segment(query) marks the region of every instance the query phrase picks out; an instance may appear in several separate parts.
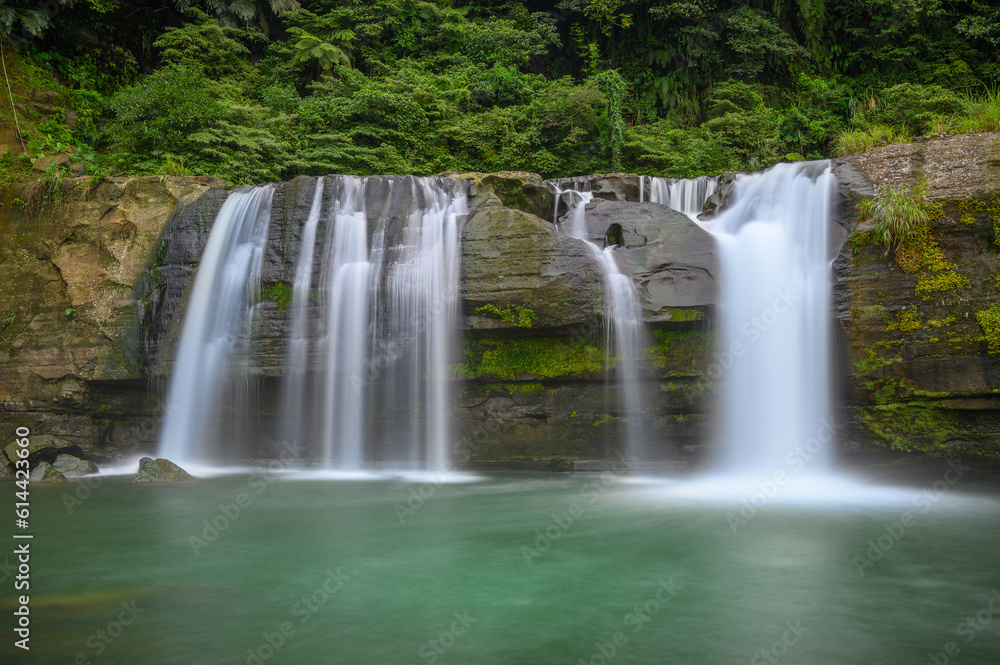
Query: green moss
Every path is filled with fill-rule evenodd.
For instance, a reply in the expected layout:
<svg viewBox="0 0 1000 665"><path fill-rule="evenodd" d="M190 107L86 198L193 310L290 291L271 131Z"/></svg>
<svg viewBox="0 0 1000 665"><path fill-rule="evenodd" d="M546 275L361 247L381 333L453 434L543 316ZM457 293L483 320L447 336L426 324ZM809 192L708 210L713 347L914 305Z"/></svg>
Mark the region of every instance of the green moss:
<svg viewBox="0 0 1000 665"><path fill-rule="evenodd" d="M876 370L901 362L900 358L893 358L887 359L878 354L874 348L869 348L864 358L855 362L854 365L856 375L866 375L871 373Z"/></svg>
<svg viewBox="0 0 1000 665"><path fill-rule="evenodd" d="M670 331L658 330L653 333L658 343L647 349L647 354L653 367L657 369L666 370L666 376L701 376L700 361L711 351L714 341L711 333L699 330L691 331Z"/></svg>
<svg viewBox="0 0 1000 665"><path fill-rule="evenodd" d="M943 327L953 324L956 320L956 316L950 316L942 320L938 319L933 319L927 322L925 326L927 329L931 329Z"/></svg>
<svg viewBox="0 0 1000 665"><path fill-rule="evenodd" d="M976 311L975 316L977 321L983 329L984 334L976 339L978 341L987 341L988 352L992 355L1000 354L1000 305L993 303L988 310Z"/></svg>
<svg viewBox="0 0 1000 665"><path fill-rule="evenodd" d="M931 294L949 291L968 285L968 279L956 271L956 266L946 259L943 252L932 236L930 231L925 225L910 233L900 245L895 255L896 264L907 274L924 273L918 276L916 294L927 301Z"/></svg>
<svg viewBox="0 0 1000 665"><path fill-rule="evenodd" d="M618 417L607 414L598 414L593 424L594 427L599 427L608 424L612 424L620 422L626 422L625 418Z"/></svg>
<svg viewBox="0 0 1000 665"><path fill-rule="evenodd" d="M925 275L919 276L915 292L926 300L929 299L929 294L951 291L968 285L968 279L963 275L954 271L950 271L939 274Z"/></svg>
<svg viewBox="0 0 1000 665"><path fill-rule="evenodd" d="M669 313L668 320L675 322L687 322L702 321L704 318L704 314L702 310L697 308L672 308Z"/></svg>
<svg viewBox="0 0 1000 665"><path fill-rule="evenodd" d="M956 202L956 206L960 223L970 226L976 224L976 215L987 211L987 206L984 202L974 199L964 199Z"/></svg>
<svg viewBox="0 0 1000 665"><path fill-rule="evenodd" d="M896 322L889 324L886 328L886 332L898 331L908 333L921 329L922 326L919 320L920 314L917 308L900 310L896 314Z"/></svg>
<svg viewBox="0 0 1000 665"><path fill-rule="evenodd" d="M592 344L573 343L563 338L535 338L531 339L485 339L466 342L467 361L455 367L455 374L471 378L490 376L511 380L526 375L533 375L542 378L572 377L580 378L603 375L606 360L604 349Z"/></svg>
<svg viewBox="0 0 1000 665"><path fill-rule="evenodd" d="M952 441L971 438L969 433L961 428L955 415L949 411L927 401L911 401L887 403L868 407L855 407L864 428L894 449L939 454L947 451L947 444Z"/></svg>
<svg viewBox="0 0 1000 665"><path fill-rule="evenodd" d="M501 308L491 304L487 304L475 309L476 314L488 314L494 316L500 320L508 323L512 323L516 326L522 328L530 328L534 325L536 318L535 312L531 309L519 306L513 306L509 305L505 308Z"/></svg>
<svg viewBox="0 0 1000 665"><path fill-rule="evenodd" d="M851 248L852 255L856 256L866 245L874 244L877 240L875 232L871 230L861 231L855 228L850 235L848 242Z"/></svg>
<svg viewBox="0 0 1000 665"><path fill-rule="evenodd" d="M293 297L293 291L292 286L284 282L275 282L277 283L265 284L261 289L261 300L270 301L275 303L280 311L284 311L291 306Z"/></svg>

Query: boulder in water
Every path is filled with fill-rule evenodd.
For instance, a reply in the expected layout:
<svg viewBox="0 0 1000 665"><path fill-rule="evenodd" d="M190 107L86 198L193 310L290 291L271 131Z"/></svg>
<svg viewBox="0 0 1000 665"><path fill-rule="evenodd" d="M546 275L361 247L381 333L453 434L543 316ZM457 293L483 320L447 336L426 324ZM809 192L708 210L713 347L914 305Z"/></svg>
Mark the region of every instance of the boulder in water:
<svg viewBox="0 0 1000 665"><path fill-rule="evenodd" d="M193 478L191 475L169 460L161 458L154 459L147 457L143 457L139 463L139 470L137 474L130 483L132 484L154 482L171 482L183 480L189 480Z"/></svg>
<svg viewBox="0 0 1000 665"><path fill-rule="evenodd" d="M53 469L59 472L64 476L68 478L96 474L99 472L97 465L90 461L86 460L67 454L59 454L51 465Z"/></svg>
<svg viewBox="0 0 1000 665"><path fill-rule="evenodd" d="M31 471L29 477L30 483L53 483L66 482L67 480L65 476L54 468L47 462L42 462Z"/></svg>
<svg viewBox="0 0 1000 665"><path fill-rule="evenodd" d="M27 446L29 463L33 468L43 461L51 463L60 453L83 454L77 445L51 435L31 435ZM19 459L18 451L21 447L14 441L5 447L4 452L8 460L12 462Z"/></svg>

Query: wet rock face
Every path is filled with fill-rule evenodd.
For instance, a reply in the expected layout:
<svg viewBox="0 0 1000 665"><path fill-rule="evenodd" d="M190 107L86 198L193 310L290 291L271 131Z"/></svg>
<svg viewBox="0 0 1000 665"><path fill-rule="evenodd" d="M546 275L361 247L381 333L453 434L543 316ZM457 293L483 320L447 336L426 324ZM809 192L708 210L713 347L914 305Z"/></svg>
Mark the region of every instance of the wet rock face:
<svg viewBox="0 0 1000 665"><path fill-rule="evenodd" d="M588 233L598 245L604 245L611 230L621 229L623 247L619 250L627 271L638 286L642 304L648 321L669 321L675 308L706 307L716 304L718 293L716 244L712 236L682 214L659 204L595 200L586 205Z"/></svg>
<svg viewBox="0 0 1000 665"><path fill-rule="evenodd" d="M130 483L135 484L169 482L173 482L193 479L190 474L169 460L161 458L154 459L146 457L140 460L138 473Z"/></svg>
<svg viewBox="0 0 1000 665"><path fill-rule="evenodd" d="M988 332L977 318L1000 301L998 281L1000 240L1000 134L981 134L883 147L836 162L847 219L859 199L883 187L908 188L923 181L933 205L929 233L912 242L901 258L886 255L886 249L866 234L869 224L856 228L834 262L833 304L845 396L839 406L844 448L862 451L888 449L961 454L967 459L1000 460L1000 355L989 352Z"/></svg>
<svg viewBox="0 0 1000 665"><path fill-rule="evenodd" d="M711 313L718 291L715 245L711 236L680 214L655 204L638 203L640 179L632 174L606 174L546 182L533 173L505 172L494 174L447 174L469 182L470 212L463 224L460 305L470 358L465 379L456 382L455 425L477 456L546 455L564 457L612 454L624 406L604 401L603 285L595 258L583 242L560 235L553 221L567 212L565 202L556 210L555 187L593 191L587 212L589 236L599 244L617 243L621 267L635 279L650 329L643 376L658 396L642 417L664 442L664 455L697 454L711 435L706 414L713 409ZM41 207L28 189L7 189L0 219L0 421L9 427L24 425L65 444L37 452L33 466L56 463L64 455L101 463L119 460L122 453L154 449L159 423L159 396L151 387L166 387L194 274L214 219L228 192L212 178L113 179L92 188L88 178L66 180L63 194ZM932 272L905 273L877 246L848 240L836 255L834 306L845 397L841 404L844 445L865 450L922 441L915 449L988 451L1000 441L1000 364L988 352L976 314L996 303L997 246L989 205L1000 193L997 134L886 147L837 161L830 247L839 248L855 225L857 201L885 184L910 184L925 176L929 193L943 203L943 214L932 224L931 237L965 282L949 290L916 293ZM262 277L265 287L291 284L316 178L276 184ZM259 304L251 363L263 383L262 401L278 399L290 318L287 305L264 297ZM398 222L413 209L412 193L399 177L372 177L367 206ZM492 376L490 363L506 355L529 368L514 376ZM708 216L723 208L733 193L733 177L727 178L705 208ZM339 191L330 178L322 206L329 212ZM923 422L919 431L898 429L896 422ZM318 238L330 231L321 220Z"/></svg>
<svg viewBox="0 0 1000 665"><path fill-rule="evenodd" d="M554 225L526 212L494 205L482 207L474 213L465 225L462 237L462 307L466 327L471 330L517 329L527 324L516 317L517 307L532 311L532 328L560 328L592 321L597 314L596 307L601 285L600 270L590 249L581 241L559 235ZM496 310L515 312L513 320L503 321Z"/></svg>
<svg viewBox="0 0 1000 665"><path fill-rule="evenodd" d="M28 426L39 440L44 436L55 436L97 457L118 426L142 414L152 415L157 405L146 392L145 353L142 328L143 312L134 289L157 250L162 231L175 212L196 202L202 195L224 182L211 178L143 177L139 178L111 178L99 183L88 177L65 179L54 192L44 182L8 186L0 192L0 343L0 423L9 428Z"/></svg>

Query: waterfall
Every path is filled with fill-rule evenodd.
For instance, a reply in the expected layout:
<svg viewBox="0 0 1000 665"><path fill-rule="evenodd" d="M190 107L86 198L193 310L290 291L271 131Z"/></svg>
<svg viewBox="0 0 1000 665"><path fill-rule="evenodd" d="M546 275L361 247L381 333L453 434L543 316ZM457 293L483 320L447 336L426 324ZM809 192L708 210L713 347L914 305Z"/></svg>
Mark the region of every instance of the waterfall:
<svg viewBox="0 0 1000 665"><path fill-rule="evenodd" d="M309 326L308 306L313 269L316 239L324 191L324 178L318 178L309 213L303 228L302 241L293 281L292 322L283 392L284 398L282 409L286 439L299 456L303 453L304 445L302 423L306 414L304 407L306 378L308 369Z"/></svg>
<svg viewBox="0 0 1000 665"><path fill-rule="evenodd" d="M717 466L725 473L771 478L776 473L789 475L802 469L818 473L828 467L833 430L831 417L830 322L831 260L827 248L834 177L828 162L779 164L766 172L738 177L732 203L717 219L705 225L718 241L721 268L720 355L708 374L724 385L721 451Z"/></svg>
<svg viewBox="0 0 1000 665"><path fill-rule="evenodd" d="M451 364L455 356L459 290L461 225L467 214L467 183L448 178L330 176L316 180L307 216L297 220L298 251L289 276L292 294L276 430L228 437L238 444L241 438L256 438L260 445L289 445L302 459L316 459L326 468L353 472L375 464L440 472L448 469L450 445ZM214 449L223 412L232 412L236 420L255 417L260 407L240 410L224 398L253 367L237 367L237 359L248 364L256 348L254 314L260 288L261 261L267 244L272 186L232 193L218 213L203 254L184 321L171 387L160 454L187 464L236 457L233 447Z"/></svg>
<svg viewBox="0 0 1000 665"><path fill-rule="evenodd" d="M365 392L362 388L369 349L370 298L372 265L369 255L368 230L364 182L361 178L345 176L332 218L332 243L325 267L324 297L325 301L325 373L322 388L323 403L321 433L322 459L327 467L336 467L346 470L359 470L363 459L365 428Z"/></svg>
<svg viewBox="0 0 1000 665"><path fill-rule="evenodd" d="M221 452L209 448L208 442L216 440L220 413L227 382L233 375L233 363L246 357L240 350L245 346L260 286L261 263L267 238L273 188L267 186L233 192L221 207L200 260L185 317L168 395L164 428L157 454L182 463L211 459Z"/></svg>
<svg viewBox="0 0 1000 665"><path fill-rule="evenodd" d="M601 271L603 284L606 357L617 359L616 369L620 385L622 409L625 414L627 446L630 455L646 459L648 455L643 429L640 424L645 403L639 371L644 338L644 330L641 306L631 277L622 271L617 260L618 248L613 245L602 248L588 238L585 206L594 198L591 192L572 189L562 189L557 186L555 190L555 208L557 214L560 200L568 197L569 210L558 225L564 235L584 241L595 257Z"/></svg>
<svg viewBox="0 0 1000 665"><path fill-rule="evenodd" d="M691 179L669 179L654 177L650 179L650 202L663 204L694 219L701 213L706 201L717 189L717 178L704 176ZM642 192L639 199L642 201Z"/></svg>

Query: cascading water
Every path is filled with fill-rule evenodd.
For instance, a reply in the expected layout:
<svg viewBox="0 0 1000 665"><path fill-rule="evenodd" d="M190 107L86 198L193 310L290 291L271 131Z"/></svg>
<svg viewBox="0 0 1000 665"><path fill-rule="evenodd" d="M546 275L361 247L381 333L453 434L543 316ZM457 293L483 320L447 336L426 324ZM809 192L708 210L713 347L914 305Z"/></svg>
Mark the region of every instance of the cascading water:
<svg viewBox="0 0 1000 665"><path fill-rule="evenodd" d="M333 176L316 180L307 217L302 222L292 281L292 306L277 430L271 439L258 433L259 442L282 441L304 459L317 458L327 468L354 472L372 463L440 472L449 468L450 365L454 353L459 285L460 229L467 211L467 184L447 178ZM225 385L233 382L235 358L248 359L264 248L267 241L272 187L231 194L218 214L202 258L185 321L170 392L161 455L187 463L226 458L226 451L209 451L214 423L218 423Z"/></svg>
<svg viewBox="0 0 1000 665"><path fill-rule="evenodd" d="M467 211L464 183L444 178L360 178L343 175L335 183L321 268L320 338L316 341L319 370L315 379L317 400L304 416L307 430L319 433L319 457L327 468L355 471L372 462L442 472L449 464L449 363L453 355L459 285L460 225ZM288 387L291 393L309 394L310 379L303 375L299 387ZM296 298L304 304L307 291Z"/></svg>
<svg viewBox="0 0 1000 665"><path fill-rule="evenodd" d="M285 420L283 427L287 441L297 455L302 455L304 447L302 423L306 415L305 406L306 377L308 372L309 326L308 306L317 234L324 191L324 178L318 178L308 216L303 228L302 241L293 282L292 322L283 392L284 401L282 411Z"/></svg>
<svg viewBox="0 0 1000 665"><path fill-rule="evenodd" d="M763 479L796 474L822 474L830 464L831 419L830 324L831 260L827 249L834 178L828 162L779 164L766 172L738 177L733 202L718 218L705 226L717 239L721 264L720 353L716 378L724 384L721 450L717 468L722 473Z"/></svg>
<svg viewBox="0 0 1000 665"><path fill-rule="evenodd" d="M601 271L605 296L605 326L606 358L616 357L623 409L626 417L627 447L630 455L645 459L648 455L643 429L640 424L645 401L639 374L640 355L643 347L644 330L642 312L632 279L622 271L617 262L616 246L612 245L602 248L588 238L585 207L593 199L592 192L555 188L556 216L561 199L570 197L567 202L570 207L559 227L564 234L584 241L594 254Z"/></svg>
<svg viewBox="0 0 1000 665"><path fill-rule="evenodd" d="M236 191L229 196L220 210L202 255L188 305L168 396L165 422L158 452L159 456L183 463L203 461L217 456L220 451L210 449L206 442L217 440L218 418L227 383L235 373L233 363L247 356L238 352L246 343L260 285L261 262L267 237L273 189L269 186Z"/></svg>
<svg viewBox="0 0 1000 665"><path fill-rule="evenodd" d="M650 202L663 204L688 216L693 219L702 212L705 202L717 189L717 178L702 176L697 178L676 180L654 177L650 179ZM640 202L644 193L644 183L640 179Z"/></svg>
<svg viewBox="0 0 1000 665"><path fill-rule="evenodd" d="M365 391L361 389L369 347L370 301L372 265L370 260L367 231L368 223L362 178L344 177L332 217L332 255L325 268L325 350L326 366L321 395L323 403L321 432L322 458L326 466L350 470L360 470L363 455L365 430Z"/></svg>

